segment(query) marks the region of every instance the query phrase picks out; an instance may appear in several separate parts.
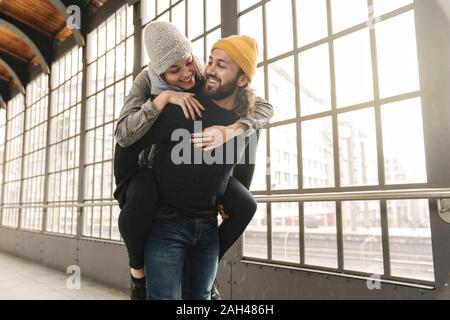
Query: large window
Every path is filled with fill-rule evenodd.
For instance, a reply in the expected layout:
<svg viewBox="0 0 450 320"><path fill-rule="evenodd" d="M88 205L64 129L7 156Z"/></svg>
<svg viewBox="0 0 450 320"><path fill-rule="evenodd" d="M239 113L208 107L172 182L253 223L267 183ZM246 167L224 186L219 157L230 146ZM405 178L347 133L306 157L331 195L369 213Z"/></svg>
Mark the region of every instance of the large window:
<svg viewBox="0 0 450 320"><path fill-rule="evenodd" d="M68 234L76 234L76 227L77 209L69 205L78 201L78 187L80 144L81 106L82 72L82 49L75 48L53 63L51 73L51 96L50 119L49 154L48 185L48 191L47 202L51 205L60 205L60 207L50 207L47 212L46 230L50 232Z"/></svg>
<svg viewBox="0 0 450 320"><path fill-rule="evenodd" d="M37 205L44 203L44 189L47 137L48 99L48 75L41 74L27 86L26 99L24 148L22 182L22 205ZM22 208L21 228L36 230L41 230L42 226L43 208Z"/></svg>
<svg viewBox="0 0 450 320"><path fill-rule="evenodd" d="M7 123L6 114L6 109L2 108L0 110L0 197L2 196L2 192L3 186L1 182L3 181L5 153L6 139L6 121ZM0 221L0 226L2 223L2 221Z"/></svg>
<svg viewBox="0 0 450 320"><path fill-rule="evenodd" d="M194 52L201 61L205 62L209 56L209 50L216 41L221 38L221 9L220 0L183 0L179 1L173 0L141 0L142 22L144 26L149 22L154 20L171 22L192 41ZM142 47L142 66L148 65L148 57L143 40Z"/></svg>
<svg viewBox="0 0 450 320"><path fill-rule="evenodd" d="M113 191L115 186L113 180L112 161L115 142L114 137L114 129L124 102L124 97L131 87L133 77L134 57L134 40L133 7L123 6L88 35L87 55L88 71L85 132L86 137L85 160L85 183L83 200L86 202L99 204L84 208L84 216L83 235L94 237L119 240L120 236L117 226L118 212L118 206L104 206L100 204L104 201L113 201Z"/></svg>
<svg viewBox="0 0 450 320"><path fill-rule="evenodd" d="M258 69L253 85L259 95L263 96L275 106L275 115L269 127L262 135L252 190L255 194L268 195L275 193L314 193L416 187L427 186L422 118L422 111L415 29L413 0L392 1L290 0L263 1L239 0L239 33L253 36L259 43L260 51ZM400 201L389 201L278 203L267 203L258 211L244 238L244 255L248 257L298 263L310 266L395 277L433 281L428 201ZM382 246L382 235L389 238L389 245ZM407 266L413 259L419 265L412 269ZM271 247L267 242L267 230L271 230Z"/></svg>
<svg viewBox="0 0 450 320"><path fill-rule="evenodd" d="M24 95L18 94L8 102L7 117L6 153L5 158L4 169L3 200L3 205L20 205L21 176L22 170L23 140L24 130L25 106ZM10 227L19 227L19 208L3 208L2 225Z"/></svg>
<svg viewBox="0 0 450 320"><path fill-rule="evenodd" d="M50 87L47 75L41 75L27 85L25 96L18 94L9 101L6 110L0 110L0 192L3 204L1 226L120 241L117 224L119 209L112 196L114 188L113 168L114 130L127 93L131 88L135 71L149 63L143 38L135 39L135 23L141 18L141 28L155 20L171 21L192 41L195 54L206 63L212 45L224 30L238 29L239 33L255 37L259 46L258 66L252 85L258 95L271 102L276 114L260 136L256 167L251 190L256 195L312 194L425 188L429 186L425 160L421 90L420 85L413 0L239 0L237 21L224 5L229 0L140 0L141 17L134 17L134 8L125 4L88 33L86 49L74 48L52 64ZM379 274L388 279L434 282L430 223L429 200L389 200L341 201L337 199L323 201L262 202L245 233L243 249L245 258L359 275ZM141 61L135 61L135 43L141 39ZM78 215L80 202L84 205L80 221ZM38 208L41 204L51 206L46 209Z"/></svg>

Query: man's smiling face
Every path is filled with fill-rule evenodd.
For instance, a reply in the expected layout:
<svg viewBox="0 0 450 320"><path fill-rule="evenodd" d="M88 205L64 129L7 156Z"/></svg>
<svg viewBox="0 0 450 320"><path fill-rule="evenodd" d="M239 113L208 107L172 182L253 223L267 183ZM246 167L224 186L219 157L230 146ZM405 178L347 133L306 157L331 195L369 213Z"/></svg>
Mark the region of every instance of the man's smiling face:
<svg viewBox="0 0 450 320"><path fill-rule="evenodd" d="M208 63L205 69L206 80L204 87L204 91L212 100L221 100L226 98L233 94L237 90L240 77L243 75L239 66L221 49L214 49L211 53Z"/></svg>

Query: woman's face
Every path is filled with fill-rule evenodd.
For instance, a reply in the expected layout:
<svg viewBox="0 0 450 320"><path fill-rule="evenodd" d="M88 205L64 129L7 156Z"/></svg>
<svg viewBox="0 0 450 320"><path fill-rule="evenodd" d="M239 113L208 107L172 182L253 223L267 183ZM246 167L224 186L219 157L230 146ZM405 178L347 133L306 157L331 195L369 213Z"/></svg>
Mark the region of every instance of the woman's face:
<svg viewBox="0 0 450 320"><path fill-rule="evenodd" d="M163 79L170 85L176 86L184 90L192 89L195 85L195 69L196 69L193 57L194 56L190 55L180 60L174 65L169 68L163 75Z"/></svg>

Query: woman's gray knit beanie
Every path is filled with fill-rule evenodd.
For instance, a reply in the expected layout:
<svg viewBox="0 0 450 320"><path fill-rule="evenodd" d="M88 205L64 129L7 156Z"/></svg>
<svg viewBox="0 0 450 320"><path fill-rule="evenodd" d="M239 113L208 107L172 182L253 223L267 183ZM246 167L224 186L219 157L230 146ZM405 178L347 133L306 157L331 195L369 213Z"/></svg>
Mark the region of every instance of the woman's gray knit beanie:
<svg viewBox="0 0 450 320"><path fill-rule="evenodd" d="M166 72L169 68L177 63L181 59L192 53L192 46L189 40L171 23L163 21L155 21L147 25L144 30L144 40L147 52L150 59L150 65L157 74L160 75Z"/></svg>

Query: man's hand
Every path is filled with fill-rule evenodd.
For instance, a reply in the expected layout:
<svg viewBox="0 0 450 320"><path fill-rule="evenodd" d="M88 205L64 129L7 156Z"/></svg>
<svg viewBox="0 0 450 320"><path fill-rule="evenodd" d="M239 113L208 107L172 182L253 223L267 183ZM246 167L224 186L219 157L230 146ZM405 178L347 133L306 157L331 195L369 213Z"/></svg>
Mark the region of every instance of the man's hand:
<svg viewBox="0 0 450 320"><path fill-rule="evenodd" d="M225 212L224 207L223 205L219 204L218 207L219 214L221 215L222 219L222 220L226 220L229 219L229 215Z"/></svg>
<svg viewBox="0 0 450 320"><path fill-rule="evenodd" d="M191 141L195 147L201 148L205 151L208 151L218 147L237 136L244 133L247 127L239 123L226 126L220 126L216 125L205 129L200 133L195 133L191 135Z"/></svg>

